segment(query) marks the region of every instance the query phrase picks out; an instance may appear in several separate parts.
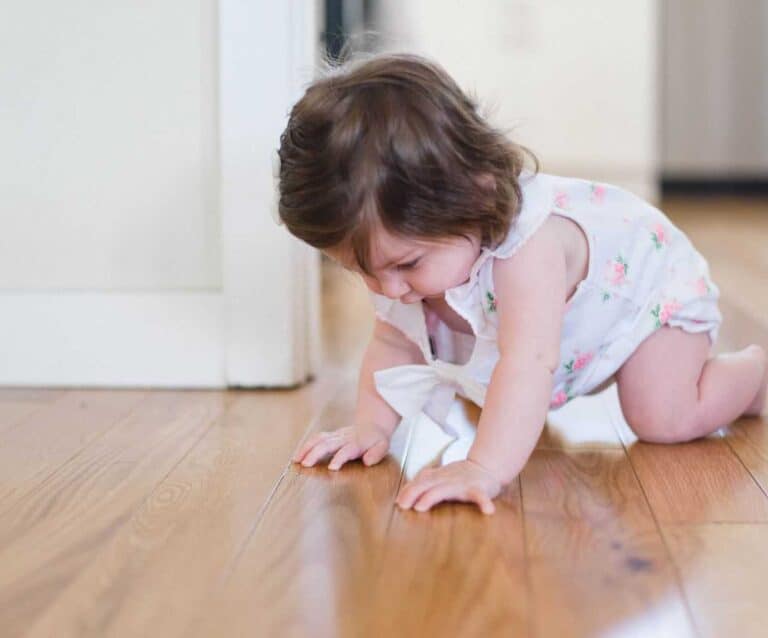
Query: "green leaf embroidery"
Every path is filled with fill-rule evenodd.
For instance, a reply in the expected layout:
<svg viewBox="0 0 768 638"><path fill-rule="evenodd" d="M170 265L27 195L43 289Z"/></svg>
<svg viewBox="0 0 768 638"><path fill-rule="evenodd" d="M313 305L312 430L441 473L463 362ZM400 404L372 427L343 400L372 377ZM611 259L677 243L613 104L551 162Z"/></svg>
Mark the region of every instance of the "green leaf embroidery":
<svg viewBox="0 0 768 638"><path fill-rule="evenodd" d="M628 273L628 264L621 255L619 255L616 261L622 265L624 270L624 274L627 275Z"/></svg>
<svg viewBox="0 0 768 638"><path fill-rule="evenodd" d="M660 304L657 304L653 310L651 310L651 315L655 317L655 327L660 329L662 325L660 319Z"/></svg>

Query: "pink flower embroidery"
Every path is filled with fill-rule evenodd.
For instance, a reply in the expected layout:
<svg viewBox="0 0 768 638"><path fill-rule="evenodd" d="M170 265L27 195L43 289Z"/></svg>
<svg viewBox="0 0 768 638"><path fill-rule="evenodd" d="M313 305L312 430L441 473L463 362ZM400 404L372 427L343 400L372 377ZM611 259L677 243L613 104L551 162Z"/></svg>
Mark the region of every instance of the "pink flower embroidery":
<svg viewBox="0 0 768 638"><path fill-rule="evenodd" d="M666 230L661 223L656 223L651 234L652 239L657 249L661 249L665 244L669 244L669 239L667 235Z"/></svg>
<svg viewBox="0 0 768 638"><path fill-rule="evenodd" d="M573 366L576 371L583 368L591 361L593 357L593 353L585 353L576 358Z"/></svg>
<svg viewBox="0 0 768 638"><path fill-rule="evenodd" d="M626 275L628 271L628 265L621 255L620 255L614 260L607 263L605 271L605 278L613 285L620 285L626 283Z"/></svg>
<svg viewBox="0 0 768 638"><path fill-rule="evenodd" d="M569 205L569 201L567 193L561 191L557 191L555 198L555 206L562 209L568 209Z"/></svg>
<svg viewBox="0 0 768 638"><path fill-rule="evenodd" d="M662 304L658 304L651 310L651 314L655 317L655 322L656 328L660 328L663 324L667 323L671 316L683 307L677 300L674 299L670 301L666 301Z"/></svg>
<svg viewBox="0 0 768 638"><path fill-rule="evenodd" d="M555 394L550 403L550 408L557 408L561 406L567 402L570 397L562 390Z"/></svg>
<svg viewBox="0 0 768 638"><path fill-rule="evenodd" d="M693 281L693 285L698 295L703 296L707 295L711 291L704 277L701 277L694 282Z"/></svg>
<svg viewBox="0 0 768 638"><path fill-rule="evenodd" d="M564 368L568 374L572 374L575 371L584 368L593 358L593 353L584 353L578 355L575 359L571 359L570 361L564 364Z"/></svg>
<svg viewBox="0 0 768 638"><path fill-rule="evenodd" d="M682 308L682 305L676 301L671 301L664 304L659 317L662 323L666 323L672 314L673 314Z"/></svg>
<svg viewBox="0 0 768 638"><path fill-rule="evenodd" d="M593 183L591 186L591 200L593 203L602 204L604 200L605 192L605 187L602 185Z"/></svg>

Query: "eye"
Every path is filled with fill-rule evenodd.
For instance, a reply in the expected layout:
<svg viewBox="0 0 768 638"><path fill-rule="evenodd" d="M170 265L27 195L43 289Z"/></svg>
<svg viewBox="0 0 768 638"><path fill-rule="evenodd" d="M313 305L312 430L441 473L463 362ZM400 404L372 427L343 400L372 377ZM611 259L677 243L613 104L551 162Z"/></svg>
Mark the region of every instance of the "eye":
<svg viewBox="0 0 768 638"><path fill-rule="evenodd" d="M419 258L416 259L410 262L402 264L398 264L397 267L398 270L408 270L414 268L419 261L421 259Z"/></svg>

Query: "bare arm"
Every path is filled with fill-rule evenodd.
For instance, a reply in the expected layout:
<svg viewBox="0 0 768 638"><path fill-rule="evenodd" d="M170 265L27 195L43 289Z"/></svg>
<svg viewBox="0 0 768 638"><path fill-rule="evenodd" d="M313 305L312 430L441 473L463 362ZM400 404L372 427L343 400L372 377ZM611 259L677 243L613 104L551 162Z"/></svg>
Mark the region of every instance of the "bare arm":
<svg viewBox="0 0 768 638"><path fill-rule="evenodd" d="M478 426L477 436L467 457L489 470L503 483L511 482L522 469L534 449L545 423L552 387L553 374L559 364L560 338L566 291L566 271L564 250L558 236L552 228L545 225L535 233L517 253L507 260L494 262L494 277L499 325L499 344L500 358L492 375Z"/></svg>
<svg viewBox="0 0 768 638"><path fill-rule="evenodd" d="M372 336L363 358L359 377L357 401L354 417L354 423L359 428L365 428L373 425L390 436L399 422L400 417L378 393L375 388L373 372L399 365L426 363L420 349L401 332L389 324L377 318Z"/></svg>
<svg viewBox="0 0 768 638"><path fill-rule="evenodd" d="M372 337L363 358L359 378L357 402L352 425L341 427L331 432L325 431L316 433L303 443L293 457L294 461L305 466L313 465L328 454L333 454L328 469L336 470L352 459L361 458L366 465L376 464L388 454L390 438L401 418L376 391L373 373L378 370L399 365L425 362L418 347L409 340L398 330L377 318Z"/></svg>

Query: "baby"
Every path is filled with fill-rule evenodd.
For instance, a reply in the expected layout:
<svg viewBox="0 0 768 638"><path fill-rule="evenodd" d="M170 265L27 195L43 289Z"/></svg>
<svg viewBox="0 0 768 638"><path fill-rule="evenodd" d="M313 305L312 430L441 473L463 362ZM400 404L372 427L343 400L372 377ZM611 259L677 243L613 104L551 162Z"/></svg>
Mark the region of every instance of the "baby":
<svg viewBox="0 0 768 638"><path fill-rule="evenodd" d="M401 418L425 413L448 429L446 417L457 393L482 407L474 441L463 459L424 469L398 493L397 505L423 511L446 499L473 502L487 515L495 511L493 499L519 474L539 439L549 411L616 381L623 415L640 440L663 443L686 441L707 435L740 416L761 414L765 403L768 368L765 350L756 344L734 353L710 357L722 319L717 304L720 292L710 278L707 262L662 212L631 193L609 184L544 174L531 151L514 143L479 116L476 105L437 64L415 55L381 55L347 64L312 84L292 110L280 147L280 218L292 234L363 277L376 309L375 327L363 359L353 424L317 434L303 443L292 459L308 467L330 454L330 470L358 457L369 466L387 456L391 437ZM524 169L525 152L534 160L536 171Z"/></svg>

